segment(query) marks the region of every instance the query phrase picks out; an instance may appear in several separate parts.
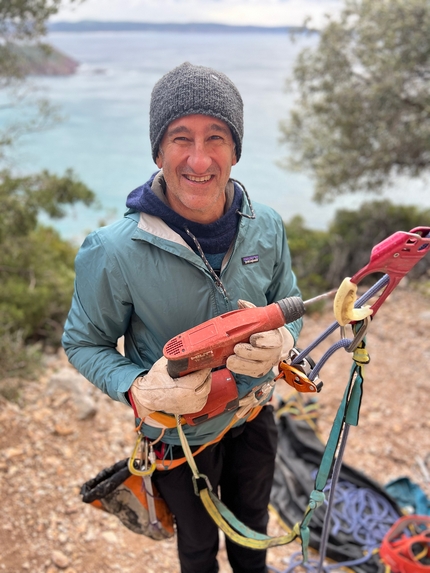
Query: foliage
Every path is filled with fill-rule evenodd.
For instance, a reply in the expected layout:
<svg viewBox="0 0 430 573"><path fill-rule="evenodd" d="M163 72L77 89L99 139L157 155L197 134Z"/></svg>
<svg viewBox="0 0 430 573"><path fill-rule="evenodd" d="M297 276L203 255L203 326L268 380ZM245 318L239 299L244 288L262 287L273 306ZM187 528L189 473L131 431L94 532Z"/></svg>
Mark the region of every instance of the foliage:
<svg viewBox="0 0 430 573"><path fill-rule="evenodd" d="M18 177L4 169L0 174L0 380L19 380L20 375L34 369L42 344L58 345L63 323L70 304L73 285L73 264L75 249L51 228L41 225L39 219L42 213L51 218L61 218L65 213L65 208L78 202L90 205L95 196L85 185L78 181L70 169L61 177L45 172L23 177ZM1 110L3 114L0 135L0 160L5 161L5 150L11 147L21 134L44 128L57 119L47 100L34 100L34 90L23 81L40 59L45 59L52 68L63 57L53 52L39 41L46 32L46 24L50 16L57 13L62 4L83 1L79 0L0 0L0 89L3 89ZM0 384L0 393L14 398L19 385L12 381L9 385ZM7 125L8 108L20 106L20 120Z"/></svg>
<svg viewBox="0 0 430 573"><path fill-rule="evenodd" d="M70 305L73 283L73 263L75 252L74 248L60 239L57 233L50 228L40 227L23 237L17 237L12 245L7 241L8 250L1 258L3 263L0 268L2 279L0 286L0 314L1 320L0 333L21 331L25 341L38 340L58 345L66 313Z"/></svg>
<svg viewBox="0 0 430 573"><path fill-rule="evenodd" d="M43 345L58 346L65 318L69 309L73 290L75 248L60 237L57 231L38 222L42 213L52 218L61 218L65 213L65 207L80 201L89 206L94 198L94 194L69 171L61 177L45 172L31 176L15 178L7 171L0 173L0 378L12 369L20 371L28 366L27 362L35 356L34 349L25 348L24 344L39 342Z"/></svg>
<svg viewBox="0 0 430 573"><path fill-rule="evenodd" d="M356 211L342 209L337 211L334 219L329 227L330 243L333 256L331 263L326 272L330 278L332 286L338 286L345 276L350 276L367 264L374 246L397 231L409 231L416 227L423 226L430 226L430 210L422 210L415 206L400 206L391 204L388 200L365 203ZM409 278L418 278L427 272L430 268L430 257L426 257L409 273Z"/></svg>
<svg viewBox="0 0 430 573"><path fill-rule="evenodd" d="M33 379L40 374L42 353L40 345L36 344L25 344L21 332L8 332L0 336L1 347L0 348L0 395L11 401L18 401L22 388L25 384L24 379Z"/></svg>
<svg viewBox="0 0 430 573"><path fill-rule="evenodd" d="M53 175L46 171L33 175L22 177L13 177L9 171L5 170L0 173L0 245L9 236L27 236L29 232L36 228L39 212L45 212L50 218L62 218L65 214L64 206L72 205L78 202L82 202L86 205L90 205L94 199L93 193L82 183L77 179L71 170L67 170L63 178Z"/></svg>
<svg viewBox="0 0 430 573"><path fill-rule="evenodd" d="M319 43L315 49L306 49L299 55L294 71L299 96L288 120L281 125L282 136L291 151L289 166L308 170L316 180L315 201L332 200L336 195L360 191L379 192L397 175L418 176L430 168L430 2L424 0L345 0L344 8L338 20L330 19L321 32Z"/></svg>
<svg viewBox="0 0 430 573"><path fill-rule="evenodd" d="M301 217L295 217L285 226L290 247L293 267L304 298L308 298L338 287L345 277L350 277L367 264L374 246L397 231L409 231L416 227L430 226L430 210L421 210L414 206L396 206L386 200L364 203L357 211L341 209L337 211L328 231L307 230ZM430 255L422 259L409 274L410 278L424 277L430 273ZM369 277L371 281L375 283L375 277Z"/></svg>
<svg viewBox="0 0 430 573"><path fill-rule="evenodd" d="M326 277L326 271L330 265L332 257L327 233L323 231L312 230L305 228L304 221L301 216L295 216L285 225L294 271L301 289L303 298L307 299L325 292L330 286L329 282Z"/></svg>
<svg viewBox="0 0 430 573"><path fill-rule="evenodd" d="M70 303L73 280L73 263L75 250L69 243L61 239L57 232L50 228L38 224L38 216L42 211L54 219L64 216L64 207L80 201L89 205L95 196L84 184L76 180L72 172L68 171L65 176L60 177L44 172L37 175L13 179L8 172L1 173L0 194L0 333L22 331L25 340L40 339L58 342L58 335Z"/></svg>
<svg viewBox="0 0 430 573"><path fill-rule="evenodd" d="M8 150L12 148L21 135L46 128L58 120L55 108L44 98L38 97L36 88L24 80L33 70L35 65L44 55L45 64L49 69L56 68L59 64L58 58L65 58L40 42L40 38L46 33L46 24L49 17L58 12L61 6L65 4L84 1L82 0L0 0L0 89L2 93L0 110L2 114L0 118L1 127L0 134L0 161L4 162L7 157ZM19 107L19 120L15 119L9 124L8 110ZM17 118L18 113L12 115Z"/></svg>
<svg viewBox="0 0 430 573"><path fill-rule="evenodd" d="M20 64L19 54L14 47L16 43L33 41L37 40L46 33L46 24L50 16L56 14L62 5L67 3L63 0L0 0L0 78L4 85L9 83L11 79L22 78L25 72ZM79 2L83 0L68 0L68 3Z"/></svg>

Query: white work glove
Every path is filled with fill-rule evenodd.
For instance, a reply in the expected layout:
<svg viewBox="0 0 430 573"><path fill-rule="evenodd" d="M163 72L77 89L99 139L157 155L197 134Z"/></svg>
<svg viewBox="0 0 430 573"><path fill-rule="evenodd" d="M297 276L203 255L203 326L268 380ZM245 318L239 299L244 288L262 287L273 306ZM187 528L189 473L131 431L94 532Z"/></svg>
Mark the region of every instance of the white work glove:
<svg viewBox="0 0 430 573"><path fill-rule="evenodd" d="M157 361L146 375L136 378L130 389L139 417L143 418L154 411L162 411L173 414L182 414L199 412L205 405L211 388L211 368L206 368L178 378L171 378L167 371L167 359L163 357Z"/></svg>
<svg viewBox="0 0 430 573"><path fill-rule="evenodd" d="M262 377L270 371L273 367L278 365L282 357L287 357L294 344L294 340L291 334L284 326L278 329L252 334L248 343L239 343L234 346L234 354L228 357L226 365L232 372L245 375L256 378ZM239 308L253 308L255 305L247 301L238 300L238 304Z"/></svg>

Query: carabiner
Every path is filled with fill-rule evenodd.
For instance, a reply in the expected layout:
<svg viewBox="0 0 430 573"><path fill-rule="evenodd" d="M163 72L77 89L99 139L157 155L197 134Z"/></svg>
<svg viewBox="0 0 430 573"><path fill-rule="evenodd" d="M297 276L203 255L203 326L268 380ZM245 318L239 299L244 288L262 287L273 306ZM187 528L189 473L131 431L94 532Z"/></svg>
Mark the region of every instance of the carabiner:
<svg viewBox="0 0 430 573"><path fill-rule="evenodd" d="M368 326L371 320L369 316L366 316L363 320L350 345L344 349L352 354L354 352L362 341L367 332Z"/></svg>
<svg viewBox="0 0 430 573"><path fill-rule="evenodd" d="M149 446L149 442L142 434L138 434L137 440L132 453L128 461L128 470L134 475L143 477L152 475L156 468L155 458L153 454L152 445L151 446L152 451L148 451ZM140 446L141 447L140 458L136 457Z"/></svg>

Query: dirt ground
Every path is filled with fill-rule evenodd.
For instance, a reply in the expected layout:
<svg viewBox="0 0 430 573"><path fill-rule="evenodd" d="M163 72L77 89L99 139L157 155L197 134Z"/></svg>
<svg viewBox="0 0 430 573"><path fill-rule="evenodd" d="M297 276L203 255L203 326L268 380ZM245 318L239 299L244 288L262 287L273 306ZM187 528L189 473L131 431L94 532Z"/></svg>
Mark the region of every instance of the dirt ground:
<svg viewBox="0 0 430 573"><path fill-rule="evenodd" d="M132 533L114 517L82 503L79 494L81 484L106 467L130 455L134 440L132 411L122 404L114 402L86 382L84 386L73 388L60 382L69 375L76 376L63 355L47 356L44 375L37 381L28 381L19 405L0 398L0 483L1 505L0 536L0 571L11 573L110 573L175 573L179 572L174 539L156 542ZM344 460L382 484L401 476L407 476L430 494L430 486L425 477L425 467L430 468L430 418L428 410L430 346L430 299L404 285L400 285L382 307L370 326L366 342L371 358L367 371L359 426L351 429ZM327 437L348 378L352 357L340 349L324 367L321 373L324 386L318 397L320 408L319 429ZM303 349L334 321L330 305L317 316L307 316L299 344ZM269 550L268 562L280 570L285 569L289 554L300 547L294 544L288 548L282 547ZM312 357L317 361L324 350L340 336L338 331L313 352ZM220 573L231 572L221 540ZM271 515L270 534L282 531ZM281 382L276 390L286 396L290 388Z"/></svg>

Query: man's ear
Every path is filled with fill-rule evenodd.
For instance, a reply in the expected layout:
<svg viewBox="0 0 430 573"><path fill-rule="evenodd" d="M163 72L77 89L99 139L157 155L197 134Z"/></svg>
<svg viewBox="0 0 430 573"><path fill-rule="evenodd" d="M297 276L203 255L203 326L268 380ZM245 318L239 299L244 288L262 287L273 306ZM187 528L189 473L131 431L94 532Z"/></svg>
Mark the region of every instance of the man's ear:
<svg viewBox="0 0 430 573"><path fill-rule="evenodd" d="M163 162L162 159L162 155L159 150L155 162L159 169L160 168L161 170Z"/></svg>
<svg viewBox="0 0 430 573"><path fill-rule="evenodd" d="M233 166L237 164L236 147L235 145L233 152L232 165Z"/></svg>

